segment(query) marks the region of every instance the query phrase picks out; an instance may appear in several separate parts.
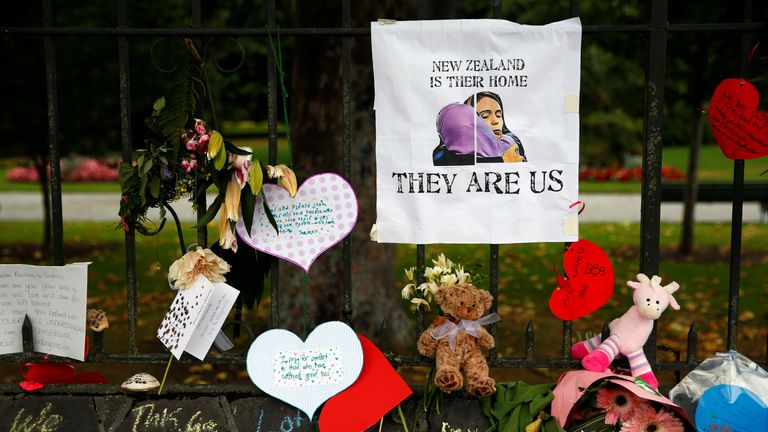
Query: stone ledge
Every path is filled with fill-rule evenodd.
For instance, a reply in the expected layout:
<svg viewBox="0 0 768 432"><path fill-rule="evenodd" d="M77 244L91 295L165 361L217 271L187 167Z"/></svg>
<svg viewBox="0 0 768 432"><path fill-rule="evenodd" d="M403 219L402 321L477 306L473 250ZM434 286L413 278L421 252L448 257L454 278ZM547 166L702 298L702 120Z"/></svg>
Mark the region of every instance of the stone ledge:
<svg viewBox="0 0 768 432"><path fill-rule="evenodd" d="M314 432L317 428L297 409L268 396L249 394L259 392L252 386L171 386L167 395L133 396L115 392L116 386L97 385L57 386L44 387L43 392L11 394L7 392L0 394L0 430L16 432L139 432L202 432L225 431L274 432ZM439 413L420 413L416 417L417 393L401 405L409 423L408 430L416 432L483 432L491 425L482 413L480 402L460 394L445 397ZM404 430L393 420L399 417L396 409L384 418L382 431L395 432ZM84 387L95 387L91 393L86 395ZM378 431L380 425L376 424L368 430ZM66 390L77 390L68 395Z"/></svg>

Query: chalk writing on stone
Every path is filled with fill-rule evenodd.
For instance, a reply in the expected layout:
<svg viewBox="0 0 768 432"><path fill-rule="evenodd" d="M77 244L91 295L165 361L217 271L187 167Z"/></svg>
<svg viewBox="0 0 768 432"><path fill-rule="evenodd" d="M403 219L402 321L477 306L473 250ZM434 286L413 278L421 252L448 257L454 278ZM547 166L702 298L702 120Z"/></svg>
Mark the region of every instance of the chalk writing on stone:
<svg viewBox="0 0 768 432"><path fill-rule="evenodd" d="M56 432L63 420L63 417L54 411L50 402L43 407L39 413L30 413L26 408L22 408L17 412L10 430L10 432Z"/></svg>
<svg viewBox="0 0 768 432"><path fill-rule="evenodd" d="M136 417L133 423L131 431L134 432L158 430L162 431L171 430L183 432L214 432L220 429L217 423L212 420L205 421L201 419L202 411L196 411L189 419L186 423L182 422L184 417L183 408L179 407L173 409L165 408L158 410L154 404L146 404L136 409Z"/></svg>

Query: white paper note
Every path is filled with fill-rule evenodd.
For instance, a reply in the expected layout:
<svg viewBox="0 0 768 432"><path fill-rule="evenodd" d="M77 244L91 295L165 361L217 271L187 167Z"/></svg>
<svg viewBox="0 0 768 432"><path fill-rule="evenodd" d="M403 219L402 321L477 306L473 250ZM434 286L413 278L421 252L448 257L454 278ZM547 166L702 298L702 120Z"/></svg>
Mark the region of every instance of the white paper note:
<svg viewBox="0 0 768 432"><path fill-rule="evenodd" d="M64 266L38 266L18 264L0 265L0 354L23 352L22 327L25 315L29 316L33 331L34 351L72 358L80 361L84 360L86 320L87 284L87 267L89 263L77 263Z"/></svg>
<svg viewBox="0 0 768 432"><path fill-rule="evenodd" d="M185 351L200 359L204 359L225 319L240 292L225 283L213 283L203 276L199 276L190 288L179 291L170 308L157 331L157 336L178 360Z"/></svg>
<svg viewBox="0 0 768 432"><path fill-rule="evenodd" d="M227 317L239 294L239 291L225 283L215 283L213 286L213 291L202 313L201 318L192 335L185 349L188 353L203 361L219 331Z"/></svg>

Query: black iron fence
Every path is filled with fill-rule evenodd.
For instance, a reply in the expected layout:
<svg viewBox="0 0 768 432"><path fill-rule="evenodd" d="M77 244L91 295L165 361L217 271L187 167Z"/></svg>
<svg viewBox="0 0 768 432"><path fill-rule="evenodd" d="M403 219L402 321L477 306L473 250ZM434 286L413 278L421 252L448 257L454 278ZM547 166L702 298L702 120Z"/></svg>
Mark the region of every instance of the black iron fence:
<svg viewBox="0 0 768 432"><path fill-rule="evenodd" d="M200 41L221 37L266 39L277 30L276 1L266 1L267 18L263 28L202 28L200 0L190 0L192 26L188 28L135 28L128 25L127 0L119 0L116 28L53 27L51 0L43 0L43 27L4 27L0 32L5 37L42 37L47 95L48 141L51 171L50 193L52 208L54 264L65 264L63 233L59 130L59 106L56 49L58 39L76 36L92 36L116 41L119 68L120 118L123 161L130 162L132 158L130 44L136 38L161 38L188 37ZM674 33L741 33L741 75L746 75L748 53L754 42L754 34L765 30L768 25L765 21L753 22L751 0L743 2L743 22L707 23L669 23L667 0L651 0L649 22L641 24L583 25L584 37L600 33L628 33L645 35L647 39L647 71L645 79L645 101L641 222L641 244L639 271L648 274L659 274L660 240L661 168L664 96L668 38ZM369 27L351 27L351 0L342 0L340 28L279 28L280 35L302 38L340 37L342 42L340 62L343 104L341 138L343 148L342 175L348 178L355 161L351 157L351 133L352 39L370 37ZM103 352L102 333L95 334L89 361L113 363L166 363L168 353L139 353L137 341L137 313L136 245L134 231L125 233L125 248L127 284L128 334L126 351L122 353ZM735 348L739 322L739 300L744 172L744 161L733 162L733 205L731 233L729 293L727 327L727 349ZM490 353L490 366L506 368L572 368L579 363L569 358L573 333L571 321L562 322L562 356L553 358L534 358L534 329L530 321L525 332L524 356L517 358L501 358L495 350ZM266 44L269 48L266 65L267 71L269 164L277 163L278 123L278 74L272 45ZM693 324L689 332L686 358L670 362L657 360L655 332L646 347L647 357L659 370L680 371L694 368L700 362L696 357L697 333ZM351 273L352 245L348 237L343 243L343 316L353 322ZM270 327L280 327L280 276L277 263L273 258L271 274ZM490 291L495 299L491 313L498 309L499 281L499 245L491 244L490 248ZM244 364L245 356L221 356L206 359L212 364ZM426 365L424 358L392 355L395 365ZM42 355L0 355L0 361L40 361ZM417 1L417 16L409 18L427 19L432 5L426 0ZM415 259L419 275L425 267L425 246L417 245ZM494 0L491 5L493 17L504 18L502 0ZM570 0L570 16L580 16L580 0ZM202 227L198 232L198 244L207 244L207 231ZM419 332L424 328L423 316L418 317ZM496 335L498 325L491 325L491 334ZM198 205L205 208L204 195ZM385 336L380 343L386 350Z"/></svg>

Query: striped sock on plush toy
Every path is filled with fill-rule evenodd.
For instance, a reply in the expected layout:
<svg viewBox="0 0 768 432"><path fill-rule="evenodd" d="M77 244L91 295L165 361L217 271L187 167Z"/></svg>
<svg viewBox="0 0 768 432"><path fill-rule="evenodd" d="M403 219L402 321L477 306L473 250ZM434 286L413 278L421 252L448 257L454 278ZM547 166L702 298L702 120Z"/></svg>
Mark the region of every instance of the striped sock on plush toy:
<svg viewBox="0 0 768 432"><path fill-rule="evenodd" d="M612 335L606 339L596 348L607 355L609 364L619 353L619 340L617 336Z"/></svg>
<svg viewBox="0 0 768 432"><path fill-rule="evenodd" d="M641 376L652 371L650 366L642 349L638 350L638 351L628 354L627 357L629 361L632 376L637 377Z"/></svg>

